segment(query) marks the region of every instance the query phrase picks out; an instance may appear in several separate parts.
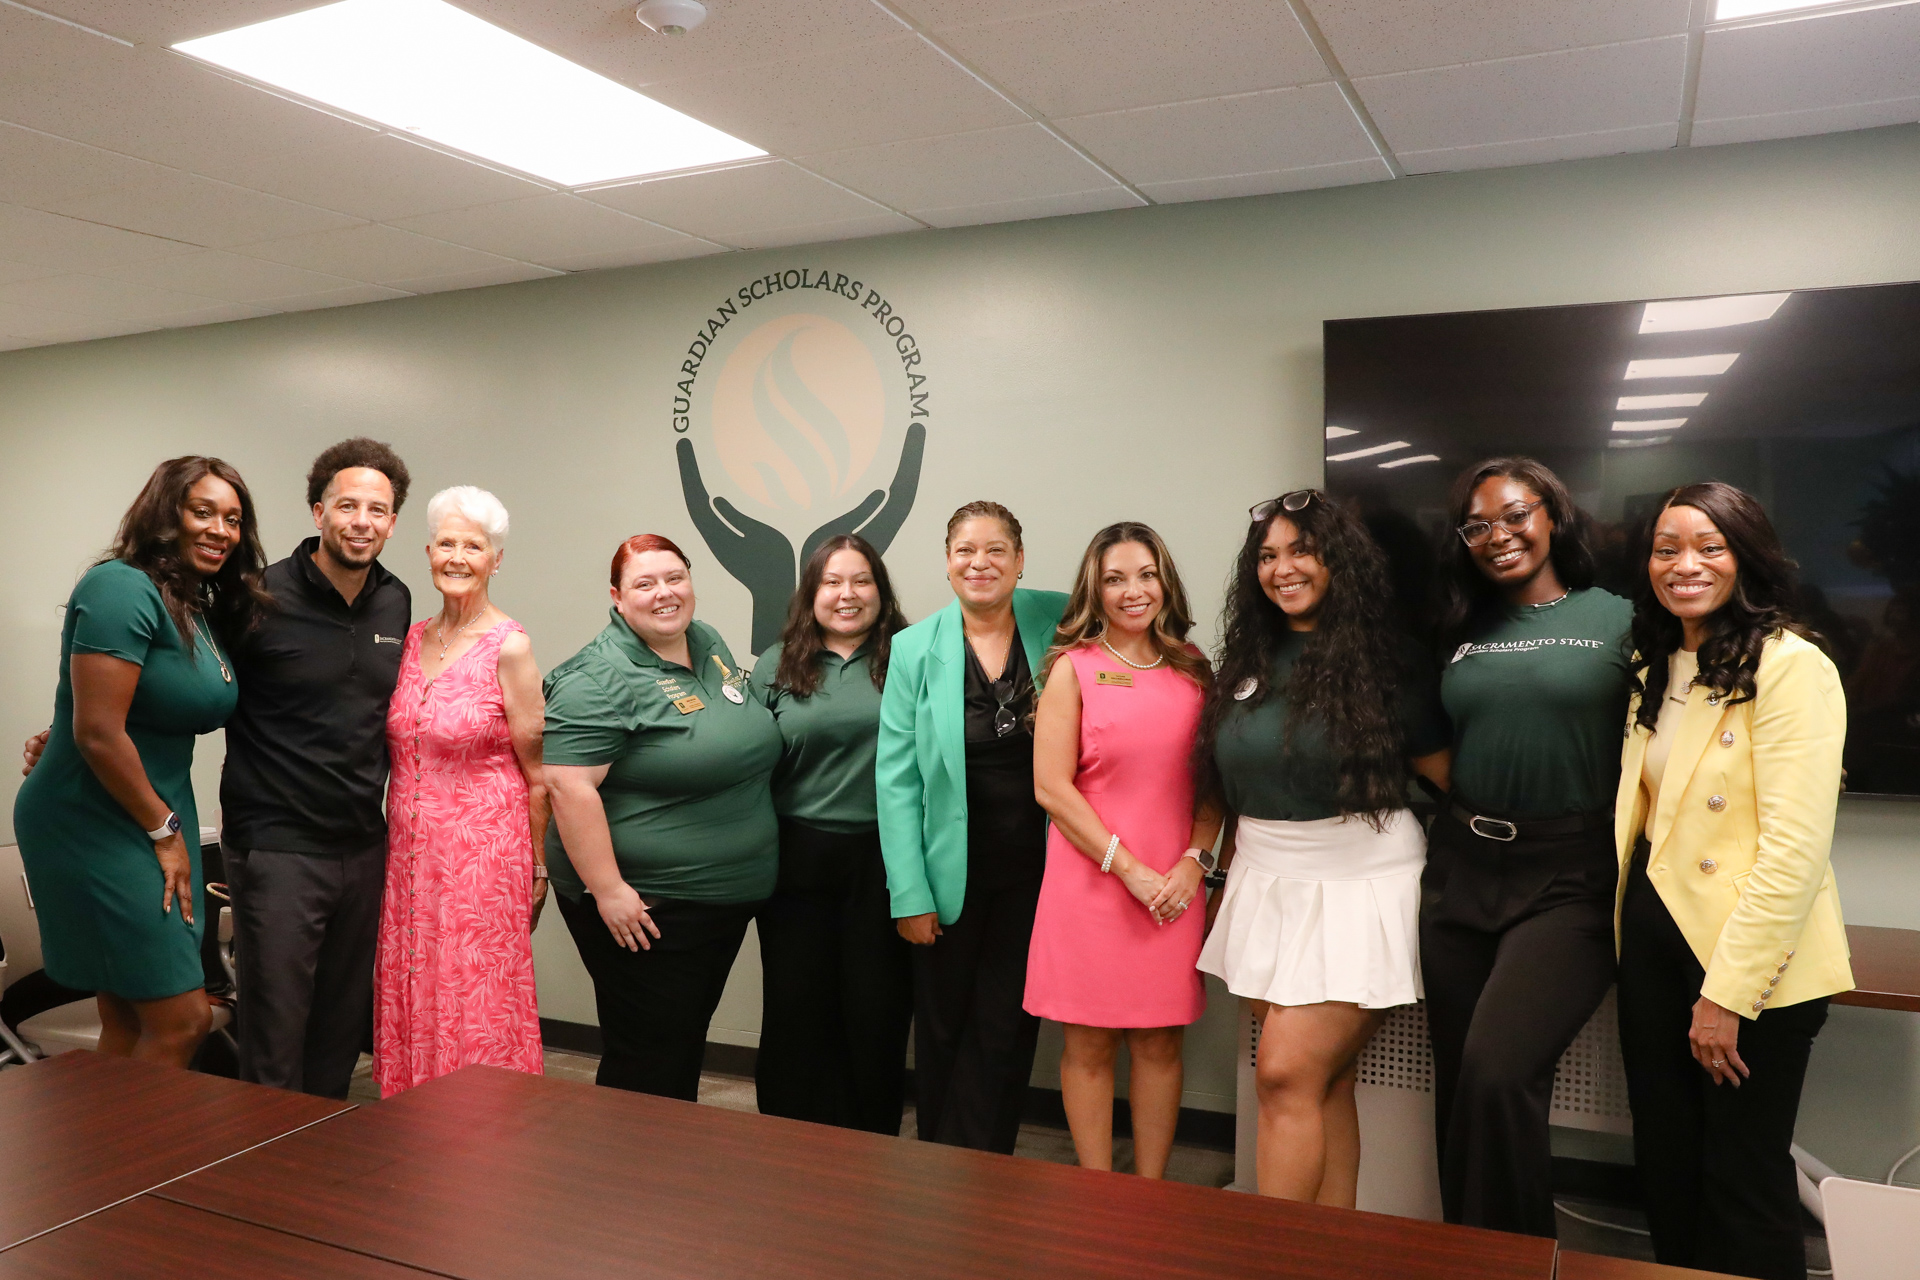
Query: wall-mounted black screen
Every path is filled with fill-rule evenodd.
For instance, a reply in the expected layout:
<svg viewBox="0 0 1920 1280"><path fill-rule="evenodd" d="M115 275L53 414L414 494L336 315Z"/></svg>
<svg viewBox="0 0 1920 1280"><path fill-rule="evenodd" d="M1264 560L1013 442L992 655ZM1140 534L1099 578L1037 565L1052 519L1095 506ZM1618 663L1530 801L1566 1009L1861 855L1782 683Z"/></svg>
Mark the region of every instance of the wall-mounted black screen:
<svg viewBox="0 0 1920 1280"><path fill-rule="evenodd" d="M1325 324L1327 488L1358 499L1394 562L1403 606L1414 626L1430 624L1435 550L1451 533L1445 494L1456 473L1485 457L1515 453L1535 456L1557 470L1595 523L1604 586L1630 597L1636 565L1631 549L1663 492L1681 483L1714 478L1743 487L1764 502L1801 574L1806 619L1821 632L1847 684L1849 789L1858 792L1920 795L1920 283L1755 295L1331 321Z"/></svg>

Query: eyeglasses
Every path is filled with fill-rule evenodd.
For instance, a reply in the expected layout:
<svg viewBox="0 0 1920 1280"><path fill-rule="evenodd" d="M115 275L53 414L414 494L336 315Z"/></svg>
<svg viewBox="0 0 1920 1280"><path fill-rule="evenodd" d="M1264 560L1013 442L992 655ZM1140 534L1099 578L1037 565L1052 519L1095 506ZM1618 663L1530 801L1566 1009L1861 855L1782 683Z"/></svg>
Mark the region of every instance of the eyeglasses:
<svg viewBox="0 0 1920 1280"><path fill-rule="evenodd" d="M1503 526L1508 530L1515 533L1525 527L1533 511L1542 506L1545 500L1541 499L1498 515L1494 521L1472 521L1458 526L1456 531L1467 547L1477 547L1483 545L1491 538L1496 524Z"/></svg>
<svg viewBox="0 0 1920 1280"><path fill-rule="evenodd" d="M1303 510L1316 500L1325 497L1318 489L1301 489L1286 493L1277 498L1258 503L1249 509L1249 518L1255 522L1267 521L1280 512L1295 513Z"/></svg>
<svg viewBox="0 0 1920 1280"><path fill-rule="evenodd" d="M1026 681L1004 677L990 683L990 690L998 705L995 711L993 723L996 736L1002 738L1015 731L1019 724L1019 717L1009 704L1023 697L1027 691L1028 685Z"/></svg>

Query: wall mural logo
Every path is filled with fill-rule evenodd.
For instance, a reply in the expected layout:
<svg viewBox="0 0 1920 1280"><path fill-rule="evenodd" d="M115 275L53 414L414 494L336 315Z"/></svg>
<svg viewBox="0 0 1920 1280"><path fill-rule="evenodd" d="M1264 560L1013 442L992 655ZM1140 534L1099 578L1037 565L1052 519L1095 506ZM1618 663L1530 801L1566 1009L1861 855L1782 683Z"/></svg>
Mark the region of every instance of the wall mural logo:
<svg viewBox="0 0 1920 1280"><path fill-rule="evenodd" d="M907 322L880 292L844 275L809 269L773 273L745 284L723 300L697 331L676 378L672 422L683 493L696 528L719 563L748 589L752 600L752 650L756 655L777 642L799 566L823 540L840 533L858 533L884 553L912 508L920 473L929 412L922 353ZM701 459L718 485L722 476L733 498L710 492ZM891 481L876 485L891 466Z"/></svg>

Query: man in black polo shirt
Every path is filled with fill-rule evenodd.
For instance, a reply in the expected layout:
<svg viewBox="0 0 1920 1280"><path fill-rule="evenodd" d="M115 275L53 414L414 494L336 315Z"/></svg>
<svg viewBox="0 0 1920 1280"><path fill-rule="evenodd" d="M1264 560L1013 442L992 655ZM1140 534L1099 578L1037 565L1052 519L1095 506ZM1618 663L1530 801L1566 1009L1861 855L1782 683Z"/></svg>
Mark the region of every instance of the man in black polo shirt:
<svg viewBox="0 0 1920 1280"><path fill-rule="evenodd" d="M222 849L232 900L238 977L240 1073L245 1080L343 1099L370 1025L377 935L387 856L383 794L389 766L384 724L412 614L409 589L377 562L407 494L409 472L386 444L355 437L323 451L309 473L307 494L318 532L263 575L277 606L233 654L240 701L226 728L226 757L221 786Z"/></svg>

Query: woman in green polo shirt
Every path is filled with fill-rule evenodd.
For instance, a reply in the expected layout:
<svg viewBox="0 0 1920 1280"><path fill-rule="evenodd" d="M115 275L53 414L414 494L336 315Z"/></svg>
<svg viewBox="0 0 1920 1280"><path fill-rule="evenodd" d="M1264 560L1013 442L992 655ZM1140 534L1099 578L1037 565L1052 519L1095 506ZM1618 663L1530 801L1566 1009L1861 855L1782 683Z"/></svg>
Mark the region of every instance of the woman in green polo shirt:
<svg viewBox="0 0 1920 1280"><path fill-rule="evenodd" d="M715 629L694 620L695 596L686 557L673 542L657 535L638 535L620 544L611 566L612 617L603 632L547 676L544 754L553 809L546 856L559 908L595 986L603 1049L598 1084L695 1101L707 1030L751 917L775 886L778 835L769 781L782 751L779 731Z"/></svg>
<svg viewBox="0 0 1920 1280"><path fill-rule="evenodd" d="M877 828L874 770L881 701L893 636L906 626L881 557L863 537L844 533L827 540L808 556L779 641L758 658L752 685L777 720L784 750L772 787L780 825L780 867L777 888L757 917L763 972L763 1013L756 1077L759 1110L767 1114L898 1135L903 1117L906 1038L913 1011L909 948L893 925Z"/></svg>

